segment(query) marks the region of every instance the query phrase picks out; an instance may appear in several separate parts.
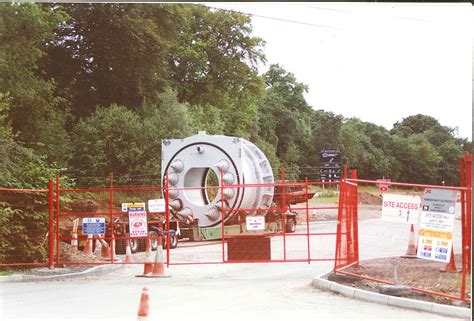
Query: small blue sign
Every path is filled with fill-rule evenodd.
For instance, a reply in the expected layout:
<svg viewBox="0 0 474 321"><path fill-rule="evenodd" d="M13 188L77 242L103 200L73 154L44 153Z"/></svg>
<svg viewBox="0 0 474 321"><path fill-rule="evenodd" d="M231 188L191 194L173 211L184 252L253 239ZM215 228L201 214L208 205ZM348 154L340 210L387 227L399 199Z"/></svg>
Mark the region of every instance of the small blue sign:
<svg viewBox="0 0 474 321"><path fill-rule="evenodd" d="M82 227L82 234L86 235L93 234L105 234L105 218L101 217L95 217L93 218L83 218Z"/></svg>

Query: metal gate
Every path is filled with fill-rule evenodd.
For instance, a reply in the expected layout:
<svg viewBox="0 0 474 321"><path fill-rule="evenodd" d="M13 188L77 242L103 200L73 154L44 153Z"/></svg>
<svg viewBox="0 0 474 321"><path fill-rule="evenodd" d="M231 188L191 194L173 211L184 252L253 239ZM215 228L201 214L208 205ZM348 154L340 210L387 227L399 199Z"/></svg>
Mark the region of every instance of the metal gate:
<svg viewBox="0 0 474 321"><path fill-rule="evenodd" d="M209 186L204 188L214 191L219 198L230 189L244 189L248 193L254 188L269 187L281 192L276 195L277 202L266 216L266 222L258 228L250 229L244 214L249 211L257 211L261 209L240 208L231 220L206 229L198 229L190 223L199 242L182 242L177 249L170 249L172 233L166 233L175 222L169 210L169 193L203 189L202 187L190 188L170 188L165 178L165 186L129 187L114 186L112 175L108 187L92 188L61 188L59 177L56 183L56 264L142 264L149 259L146 254L148 239L153 238L151 243L156 244L156 238L162 235L165 246L165 261L166 265L275 262L297 262L334 261L338 233L347 233L338 229L338 221L355 220L346 218L347 213L338 201L337 190L340 182L285 182L283 170L281 182L270 184L239 185L220 182L220 186ZM149 222L158 222L162 230L147 237L131 238L128 232L128 213L122 209L122 203L139 203L154 199L159 199L163 196L165 204L164 212L147 212ZM104 234L87 235L82 232L81 223L85 218L100 218L106 221L107 229ZM315 198L310 198L316 193L332 194L331 202L320 202ZM126 261L125 246L131 243L135 246L132 262ZM115 247L107 254L99 254L98 247L103 251L104 246ZM222 206L220 216L227 217L227 208ZM79 252L84 252L87 246L87 255L70 255ZM339 252L339 257L345 257L345 252ZM96 252L96 256L90 255L90 251ZM351 229L351 238L355 237ZM206 238L215 240L206 242Z"/></svg>

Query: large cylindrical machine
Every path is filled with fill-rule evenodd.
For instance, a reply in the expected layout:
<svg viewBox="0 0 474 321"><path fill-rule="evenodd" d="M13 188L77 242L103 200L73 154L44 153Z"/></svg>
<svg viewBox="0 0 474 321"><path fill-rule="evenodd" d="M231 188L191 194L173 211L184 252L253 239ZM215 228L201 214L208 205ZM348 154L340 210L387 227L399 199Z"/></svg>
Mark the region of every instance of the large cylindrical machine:
<svg viewBox="0 0 474 321"><path fill-rule="evenodd" d="M273 185L274 179L272 170L269 161L260 149L252 143L242 138L217 135L207 135L204 131L197 134L183 139L163 139L162 144L162 167L161 172L164 185L165 172L168 174L170 206L179 217L197 219L200 227L209 227L221 224L222 220L222 206L225 207L224 222L243 209L246 215L265 215L272 202L274 191ZM220 187L211 194L209 186L220 186L224 180L223 198ZM243 187L242 184L253 185L248 187ZM239 185L234 187L228 185Z"/></svg>

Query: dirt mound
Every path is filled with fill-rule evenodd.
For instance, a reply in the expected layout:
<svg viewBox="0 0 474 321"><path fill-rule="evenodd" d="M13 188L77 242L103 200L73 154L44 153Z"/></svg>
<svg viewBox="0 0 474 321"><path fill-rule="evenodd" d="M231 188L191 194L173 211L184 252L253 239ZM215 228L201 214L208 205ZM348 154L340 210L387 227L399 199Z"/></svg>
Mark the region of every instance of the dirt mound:
<svg viewBox="0 0 474 321"><path fill-rule="evenodd" d="M97 201L90 199L75 199L70 205L73 212L95 212L99 210L100 206L100 205Z"/></svg>
<svg viewBox="0 0 474 321"><path fill-rule="evenodd" d="M60 245L60 260L63 262L103 262L103 259L93 256L84 255L83 252L75 249L69 244L67 243L61 242Z"/></svg>
<svg viewBox="0 0 474 321"><path fill-rule="evenodd" d="M358 195L358 200L360 204L373 205L381 205L382 203L382 197L366 192L359 192Z"/></svg>

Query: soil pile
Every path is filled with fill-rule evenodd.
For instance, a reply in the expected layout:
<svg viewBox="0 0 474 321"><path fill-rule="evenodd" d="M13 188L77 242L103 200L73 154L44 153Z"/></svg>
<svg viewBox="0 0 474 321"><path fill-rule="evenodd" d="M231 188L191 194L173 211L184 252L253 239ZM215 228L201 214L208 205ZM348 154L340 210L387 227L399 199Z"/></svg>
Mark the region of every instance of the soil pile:
<svg viewBox="0 0 474 321"><path fill-rule="evenodd" d="M366 192L359 192L358 195L358 200L360 204L373 205L382 205L382 197Z"/></svg>

